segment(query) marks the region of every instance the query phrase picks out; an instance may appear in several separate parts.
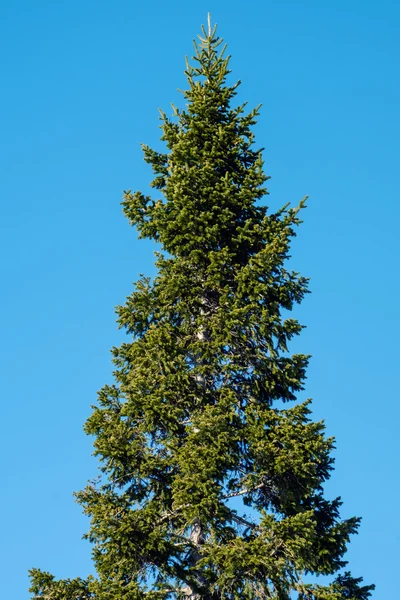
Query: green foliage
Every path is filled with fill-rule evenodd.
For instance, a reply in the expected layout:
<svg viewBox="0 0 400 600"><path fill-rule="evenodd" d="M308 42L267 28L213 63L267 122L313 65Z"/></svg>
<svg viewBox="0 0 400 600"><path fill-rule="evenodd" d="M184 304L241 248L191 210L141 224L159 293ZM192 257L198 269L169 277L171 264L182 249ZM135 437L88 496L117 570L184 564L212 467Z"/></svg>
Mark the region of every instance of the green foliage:
<svg viewBox="0 0 400 600"><path fill-rule="evenodd" d="M186 109L175 109L172 120L162 113L162 137L167 149L163 154L144 146L144 157L154 171L152 186L161 196L155 200L138 192L125 192L123 211L142 237L157 240L163 249L157 256L157 277L141 279L123 307L118 308L119 325L132 337L114 351L115 385L103 387L85 429L94 439L95 453L101 461L101 479L76 495L92 522L87 538L92 544L97 578L56 581L50 574L32 570L32 598L52 600L125 600L169 598L309 600L366 600L372 587L346 573L325 586L304 583L304 574L333 575L346 566L343 558L350 535L357 531L358 519L340 520L340 499L328 500L323 497L323 485L332 470L333 439L325 437L323 423L311 421L309 402L291 405L303 387L309 356L289 353L289 341L302 331L297 319L284 317L307 293L307 279L287 269L290 247L304 202L271 213L261 201L267 193L261 150L254 149L252 129L259 109L246 113L245 106L232 106L238 85L227 84L229 60L214 29L208 28L195 46L194 65L187 63Z"/></svg>

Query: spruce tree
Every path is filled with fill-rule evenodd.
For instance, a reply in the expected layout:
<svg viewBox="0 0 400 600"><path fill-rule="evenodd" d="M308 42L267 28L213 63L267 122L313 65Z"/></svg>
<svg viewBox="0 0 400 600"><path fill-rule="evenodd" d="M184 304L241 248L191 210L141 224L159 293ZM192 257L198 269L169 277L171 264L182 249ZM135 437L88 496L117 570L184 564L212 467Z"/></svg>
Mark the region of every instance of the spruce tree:
<svg viewBox="0 0 400 600"><path fill-rule="evenodd" d="M357 531L359 518L340 519L340 499L326 500L322 488L332 469L334 440L325 436L323 423L311 421L310 401L293 403L303 387L309 356L289 353L288 343L303 327L287 314L307 293L307 279L287 268L290 247L304 202L271 213L265 204L266 181L261 150L254 149L252 128L259 112L233 104L238 84L228 84L229 58L210 22L195 45L194 61L186 67L187 84L185 109L174 108L172 119L161 113L165 154L144 146L144 159L153 168L156 200L139 192L124 193L123 212L142 237L159 242L156 278L141 278L125 304L117 309L120 326L126 330L130 340L113 350L116 383L104 386L84 430L94 437L95 454L100 458L101 477L75 496L92 520L87 539L92 543L96 577L58 581L49 573L34 569L30 572L33 598L51 600L225 599L324 600L366 600L372 589L346 571L343 558L350 535ZM310 575L331 575L326 585L310 583Z"/></svg>

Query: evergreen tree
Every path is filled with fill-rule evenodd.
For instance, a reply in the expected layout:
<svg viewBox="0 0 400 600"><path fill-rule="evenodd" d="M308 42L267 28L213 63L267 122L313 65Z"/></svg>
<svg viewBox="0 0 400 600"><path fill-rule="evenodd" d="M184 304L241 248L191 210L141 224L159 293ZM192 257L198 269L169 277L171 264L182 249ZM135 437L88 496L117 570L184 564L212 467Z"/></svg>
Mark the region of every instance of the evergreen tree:
<svg viewBox="0 0 400 600"><path fill-rule="evenodd" d="M283 317L307 292L307 279L286 268L290 245L304 201L296 208L285 207L273 214L261 201L267 192L261 150L254 149L252 129L259 111L232 104L238 86L227 83L229 60L214 27L209 25L195 46L194 64L187 63L186 109L175 109L172 120L162 113L162 139L167 147L164 154L144 146L144 157L156 175L151 185L163 196L156 201L139 192L124 194L124 213L143 238L155 239L164 251L157 254L157 274L154 280L142 277L124 306L117 308L120 323L132 340L113 350L116 384L104 387L84 430L95 437L95 453L101 461L101 478L76 495L92 522L87 538L92 544L97 577L57 581L47 572L31 570L33 598L51 600L223 599L326 600L366 600L373 588L346 572L324 586L304 582L304 575L335 575L346 565L343 558L350 535L357 530L359 518L340 520L340 499L325 500L322 487L332 469L333 439L325 436L323 422L312 422L309 401L293 404L302 389L309 356L288 353L288 341L303 329L296 319Z"/></svg>

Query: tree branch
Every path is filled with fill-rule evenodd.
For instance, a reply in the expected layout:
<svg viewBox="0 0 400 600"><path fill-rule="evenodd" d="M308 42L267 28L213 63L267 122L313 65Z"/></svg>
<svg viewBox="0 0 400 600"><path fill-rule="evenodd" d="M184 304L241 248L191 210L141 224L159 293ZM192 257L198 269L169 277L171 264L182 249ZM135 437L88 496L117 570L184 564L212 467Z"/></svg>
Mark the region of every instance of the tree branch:
<svg viewBox="0 0 400 600"><path fill-rule="evenodd" d="M257 486L251 489L247 488L245 488L237 492L233 492L222 497L222 499L228 499L233 497L237 497L255 491L264 487L265 487L265 483L262 483Z"/></svg>

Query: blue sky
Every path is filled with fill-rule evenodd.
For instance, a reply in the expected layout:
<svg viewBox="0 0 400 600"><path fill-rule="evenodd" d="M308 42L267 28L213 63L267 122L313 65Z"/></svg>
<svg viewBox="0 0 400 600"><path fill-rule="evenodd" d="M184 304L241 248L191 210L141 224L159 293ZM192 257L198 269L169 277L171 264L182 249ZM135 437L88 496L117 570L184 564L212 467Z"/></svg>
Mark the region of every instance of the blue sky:
<svg viewBox="0 0 400 600"><path fill-rule="evenodd" d="M232 54L233 79L241 79L240 99L264 106L256 131L258 145L265 147L271 208L311 195L293 250L293 266L311 278L312 293L295 314L308 327L292 348L313 355L306 390L314 399L315 418L326 418L328 433L337 436L336 468L327 493L344 497L343 516L362 515L361 533L353 539L348 555L352 571L377 585L375 600L393 597L400 550L398 449L399 399L399 219L398 187L400 124L399 37L400 7L396 1L283 1L155 2L70 0L66 2L17 0L0 4L1 93L0 98L1 315L2 467L0 569L2 598L29 600L27 569L36 565L61 577L85 576L91 571L90 546L80 539L88 524L70 495L96 474L90 441L81 430L100 387L111 380L110 348L123 338L116 328L113 307L124 301L139 273L153 274L153 244L139 241L122 215L119 204L123 188L146 190L151 174L141 158L140 141L159 147L158 106L169 112L169 102L182 103L176 88L184 86L184 56L192 53L192 42L209 10Z"/></svg>

